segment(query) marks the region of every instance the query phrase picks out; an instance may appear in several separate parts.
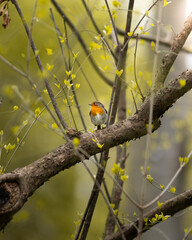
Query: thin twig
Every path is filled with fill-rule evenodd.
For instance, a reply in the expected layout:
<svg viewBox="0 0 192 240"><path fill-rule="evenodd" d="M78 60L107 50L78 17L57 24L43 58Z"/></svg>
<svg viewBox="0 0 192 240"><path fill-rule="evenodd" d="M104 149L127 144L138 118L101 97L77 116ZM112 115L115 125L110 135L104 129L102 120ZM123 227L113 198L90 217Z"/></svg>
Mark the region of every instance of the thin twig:
<svg viewBox="0 0 192 240"><path fill-rule="evenodd" d="M65 35L65 40L68 52L68 70L67 68L68 71L71 70L71 61L70 54L71 56L70 50L68 38L68 34L67 29L65 18L63 18L64 29Z"/></svg>
<svg viewBox="0 0 192 240"><path fill-rule="evenodd" d="M30 32L32 36L32 32L34 23L35 15L37 7L37 0L35 2L35 3L33 11L32 16L30 27ZM28 40L27 55L27 74L29 74L30 59L30 40Z"/></svg>
<svg viewBox="0 0 192 240"><path fill-rule="evenodd" d="M70 71L70 70L72 71L71 61L70 54L71 56L70 48L68 40L68 36L66 22L64 17L63 20L65 33L66 45L68 52L68 69L66 70ZM71 77L71 73L69 77L68 76L72 90L73 95L76 103L76 106L79 106L75 90L73 82L73 79ZM74 116L70 104L68 104L69 108L73 121L73 122L75 126L76 131L77 129L77 128ZM80 109L81 108L78 108L81 118L82 116Z"/></svg>
<svg viewBox="0 0 192 240"><path fill-rule="evenodd" d="M191 232L192 230L192 225L185 234L182 240L186 240Z"/></svg>
<svg viewBox="0 0 192 240"><path fill-rule="evenodd" d="M80 69L80 70L82 73L84 77L87 82L88 86L89 86L94 97L97 102L98 100L96 93L89 80L85 73L85 72L82 67L79 61L78 60L77 58L76 61Z"/></svg>
<svg viewBox="0 0 192 240"><path fill-rule="evenodd" d="M132 97L133 99L136 112L137 114L138 110L137 105L135 99L134 94L133 96L133 91L131 90Z"/></svg>
<svg viewBox="0 0 192 240"><path fill-rule="evenodd" d="M138 33L137 35L136 42L134 56L134 73L135 81L137 86L143 102L145 99L145 97L143 95L137 80L136 67L136 59L137 53L138 39Z"/></svg>
<svg viewBox="0 0 192 240"><path fill-rule="evenodd" d="M92 190L92 194L94 194L94 197L91 202L89 207L89 211L86 217L84 226L83 227L82 234L80 240L82 240L86 239L86 238L89 228L93 214L95 208L99 193L98 189L96 184L95 183ZM121 79L116 74L115 79L115 87L117 88L113 88L112 95L115 95L114 100L114 102L111 116L108 116L108 117L107 126L109 122L109 117L110 119L110 124L114 123L117 110L118 103L119 101L119 97L121 86ZM100 165L104 168L98 168L96 178L101 185L102 181L107 163L109 151L107 150L101 154L100 161ZM120 51L119 60L118 58L117 68L118 70L125 69L126 56L127 52L127 47L124 51ZM128 10L127 19L127 25L126 29L130 29L131 24L131 20L130 13L132 17L132 13L134 2L134 0L131 0L129 5L128 6L129 12ZM112 97L110 98L113 99Z"/></svg>
<svg viewBox="0 0 192 240"><path fill-rule="evenodd" d="M137 35L139 34L134 34L130 37L132 37L132 39L136 39L136 38L150 42L153 41L156 43L156 37L154 36L149 36L141 34ZM172 43L171 42L171 41L161 38L159 40L160 45L167 46L165 47L170 47ZM180 50L183 51L187 53L191 53L190 54L192 53L190 49L186 47L184 47ZM125 32L122 30L118 28L117 29L117 33L123 36L124 36Z"/></svg>
<svg viewBox="0 0 192 240"><path fill-rule="evenodd" d="M141 22L142 22L146 15L146 12L137 24L132 33L134 35L135 32L139 26ZM125 47L126 48L129 42L132 37L131 35L131 37L127 37L126 41L124 42L123 51ZM156 4L159 0L156 0L148 9L147 11L150 11ZM125 34L129 33L127 32L129 31L125 31Z"/></svg>
<svg viewBox="0 0 192 240"><path fill-rule="evenodd" d="M104 151L106 152L101 153L101 157L99 165L101 166L103 166L98 168L98 172L97 173L96 178L94 178L94 183L93 190L92 190L86 210L86 214L84 214L85 218L84 221L81 222L81 228L79 228L78 233L78 237L74 240L77 240L78 239L82 228L82 233L80 239L81 240L87 239L86 238L89 228L93 214L96 204L98 198L99 192L100 187L103 180L104 171L106 166L105 161L106 163L106 159L108 156L108 151ZM119 223L116 219L116 223L120 232L121 232L121 226L120 228ZM122 239L126 240L123 234L123 233L122 234ZM110 206L110 208L114 217L116 218L111 208ZM84 222L84 226L83 224Z"/></svg>
<svg viewBox="0 0 192 240"><path fill-rule="evenodd" d="M103 185L108 199L109 203L111 203L111 199L108 189L105 179L104 177L103 180Z"/></svg>
<svg viewBox="0 0 192 240"><path fill-rule="evenodd" d="M44 69L37 51L37 49L34 42L32 37L25 19L20 7L19 6L16 0L12 0L13 5L14 4L17 11L21 19L25 29L28 37L31 44L31 47L35 56L36 61L39 68L42 74L43 75L44 75ZM46 87L51 100L56 113L60 121L60 122L64 129L67 129L68 127L68 126L63 118L63 117L57 104L55 100L53 92L51 88L47 79L43 76L43 80L44 80L45 84ZM60 125L57 120L56 123L58 126Z"/></svg>
<svg viewBox="0 0 192 240"><path fill-rule="evenodd" d="M175 180L178 176L179 174L182 170L185 165L185 162L183 162L180 166L179 168L171 179L167 185L160 194L147 204L143 206L143 210L144 209L148 208L156 202L164 195ZM192 155L192 151L188 154L187 158L189 158L190 159Z"/></svg>
<svg viewBox="0 0 192 240"><path fill-rule="evenodd" d="M123 73L120 78L117 74L116 74L113 88L111 96L110 106L109 108L108 119L110 118L110 122L109 120L106 122L112 124L114 123L117 111L118 104L119 102L119 98L121 86L121 80L123 77L125 73L126 58L128 46L128 42L127 45L126 42L126 40L128 36L127 33L131 30L132 14L134 4L134 0L130 0L129 5L128 3L128 8L126 24L126 29L124 37L124 43L122 48L120 51L119 57L117 65L117 70L123 70ZM126 46L125 48L125 44L126 44Z"/></svg>
<svg viewBox="0 0 192 240"><path fill-rule="evenodd" d="M93 24L93 25L95 28L97 32L101 37L102 40L107 47L108 50L115 60L117 60L117 56L115 54L111 49L108 43L103 36L103 35L96 23L94 18L93 17L93 16L86 3L85 0L82 0L82 2L87 12L87 13L91 20Z"/></svg>
<svg viewBox="0 0 192 240"><path fill-rule="evenodd" d="M105 5L106 3L107 8L111 21L113 27L114 35L115 33L115 38L117 45L118 48L120 48L120 43L118 37L116 28L112 15L109 7L108 2L109 1L105 0Z"/></svg>
<svg viewBox="0 0 192 240"><path fill-rule="evenodd" d="M109 203L103 192L101 188L101 184L98 182L97 178L95 179L93 175L85 163L83 159L82 158L82 162L86 169L88 171L94 182L94 184L96 184L98 189L102 196L105 201L105 202L107 205L109 210L113 216L114 219L117 225L117 226L122 238L122 240L126 240L126 239L123 232L122 231L116 216L113 211L113 210L110 205L110 201ZM86 236L83 235L83 232L81 238L82 240L86 239Z"/></svg>
<svg viewBox="0 0 192 240"><path fill-rule="evenodd" d="M55 30L56 30L56 34L58 39L59 44L63 58L65 66L67 70L68 72L69 70L69 69L66 58L64 52L63 45L61 41L60 37L63 37L61 32L56 23L55 18L53 13L52 8L50 8L51 18L54 24Z"/></svg>
<svg viewBox="0 0 192 240"><path fill-rule="evenodd" d="M53 119L55 121L62 132L63 133L64 133L62 128L56 118L53 114L49 107L48 108L48 104L45 101L43 97L41 95L37 88L34 87L34 83L32 79L31 79L29 75L19 69L14 65L12 64L6 59L1 55L0 54L0 59L12 69L18 73L22 76L28 79L29 82L31 86L31 88L32 86L36 94L40 100L46 108Z"/></svg>
<svg viewBox="0 0 192 240"><path fill-rule="evenodd" d="M152 129L153 112L154 104L154 96L155 78L157 67L159 43L160 33L160 25L157 26L156 39L155 52L153 64L152 81L152 90L150 98L149 120L148 123L148 132L147 136L145 152L144 169L144 177L146 174L147 168L148 162L149 164L150 154L151 139ZM138 240L142 239L141 238L143 225L143 218L144 210L143 206L144 204L145 184L146 182L144 178L142 183L141 190L141 197L140 206L141 204L140 213L139 225L138 234ZM158 11L158 21L161 22L162 14L162 7L161 2L159 2Z"/></svg>
<svg viewBox="0 0 192 240"><path fill-rule="evenodd" d="M143 217L143 226L142 231L145 232L149 230L157 224L161 223L163 219L161 219L157 221L152 224L150 224L150 220L151 220L157 216L155 215L162 216L163 213L163 216L170 217L177 213L178 212L192 205L192 189L191 189L187 191L178 195L178 196L172 198L164 202L160 209L159 206L158 206L146 213ZM127 239L131 240L136 238L138 233L137 229L139 220L138 218L136 221L128 224L125 224L122 228L123 231ZM119 232L115 232L117 233L112 234L104 239L107 240L121 240L121 235ZM147 227L145 224L144 219L147 220Z"/></svg>
<svg viewBox="0 0 192 240"><path fill-rule="evenodd" d="M58 12L61 16L63 19L64 17L66 22L72 30L76 36L84 51L87 56L89 56L89 60L99 76L109 85L112 86L112 81L105 76L98 67L94 60L90 54L89 50L88 50L86 45L84 41L79 32L74 25L66 15L55 0L51 0L52 3Z"/></svg>
<svg viewBox="0 0 192 240"><path fill-rule="evenodd" d="M61 51L64 61L67 71L68 71L72 68L70 66L69 68L70 62L70 56L69 58L68 63L69 61L69 65L68 66L67 62L64 52L63 47L61 43L60 37L62 37L61 31L59 29L56 23L53 13L52 9L50 8L51 17L54 24L55 30L56 28L56 32L59 43ZM62 88L64 92L65 96L67 100L68 107L73 120L74 125L77 132L77 128L75 120L71 107L68 97L65 92L65 90L66 89ZM70 82L72 90L74 97L76 103L77 101L76 92L75 92L73 84L71 81L73 80L71 79L70 78ZM69 49L68 40L67 42L67 48ZM80 116L82 116L81 111L80 112ZM67 32L66 34L66 40L67 38ZM67 51L69 52L69 50ZM70 55L70 53L68 54ZM77 104L76 105L77 107Z"/></svg>

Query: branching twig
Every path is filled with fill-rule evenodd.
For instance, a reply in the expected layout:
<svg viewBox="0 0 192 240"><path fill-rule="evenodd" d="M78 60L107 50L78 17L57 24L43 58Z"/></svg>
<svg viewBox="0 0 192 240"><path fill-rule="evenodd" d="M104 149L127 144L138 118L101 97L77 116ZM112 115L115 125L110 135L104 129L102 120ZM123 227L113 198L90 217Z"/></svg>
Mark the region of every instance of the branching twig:
<svg viewBox="0 0 192 240"><path fill-rule="evenodd" d="M93 25L95 28L97 32L101 37L103 42L104 42L107 47L108 50L115 60L117 60L117 58L115 54L111 49L108 43L103 36L103 35L98 26L97 25L97 24L94 19L93 16L86 3L85 0L82 0L84 6L87 12L87 13L89 16L93 24Z"/></svg>
<svg viewBox="0 0 192 240"><path fill-rule="evenodd" d="M114 33L115 35L115 39L117 44L118 50L120 47L120 43L118 37L116 28L112 15L109 7L108 2L109 1L105 0L105 5L106 3L107 8L111 21L113 28Z"/></svg>
<svg viewBox="0 0 192 240"><path fill-rule="evenodd" d="M55 122L57 123L57 120L48 106L48 105L45 101L43 97L42 97L40 92L39 92L37 88L34 88L34 83L32 79L31 79L29 75L19 69L14 65L11 63L1 55L0 54L0 59L12 69L27 79L28 79L29 83L31 86L32 87L33 87L36 94L40 100L46 108ZM61 132L63 132L63 130L59 124L58 122L59 129L60 127Z"/></svg>
<svg viewBox="0 0 192 240"><path fill-rule="evenodd" d="M156 214L166 216L166 215L171 216L172 216L178 212L192 205L192 189L180 194L177 196L169 200L165 201L161 207L162 208L157 207L153 209L147 213L143 216L143 232L150 230L152 227L161 222L162 222L162 219L153 223L153 224L149 221L156 217L155 216ZM139 220L138 218L136 221L130 224L125 224L122 228L123 231L126 237L126 239L132 240L133 239L137 236L137 228ZM105 238L105 240L121 240L121 235L117 232Z"/></svg>
<svg viewBox="0 0 192 240"><path fill-rule="evenodd" d="M158 25L157 28L156 34L156 38L155 53L153 61L152 78L152 87L150 99L149 117L148 126L148 132L147 136L145 152L144 169L144 175L146 175L147 168L150 158L151 141L152 127L154 101L154 97L155 91L154 93L155 79L157 69L158 53L159 45L160 29L160 25ZM143 222L144 207L143 209L145 194L145 186L146 182L144 178L143 179L141 189L141 197L140 204L141 206L140 211L140 215L138 233L138 240L140 240L141 239L143 223L142 220ZM162 2L159 2L158 7L158 21L161 22L162 14Z"/></svg>
<svg viewBox="0 0 192 240"><path fill-rule="evenodd" d="M109 113L107 125L108 125L108 123L112 124L114 123L118 105L120 92L121 86L121 80L120 76L116 75L115 78L114 85L115 85L112 92L111 100L115 102L113 102L112 113L110 117L110 113L111 109L109 109ZM94 184L93 188L92 193L94 196L90 204L88 213L87 214L83 228L81 238L79 239L83 240L86 239L86 238L91 221L96 204L98 197L99 192L96 184ZM102 153L100 159L100 163L103 168L98 168L96 178L101 185L107 163L109 151L107 150ZM120 51L117 67L118 70L124 70L125 68L126 60L127 48L126 48L122 51ZM129 31L131 25L132 15L134 0L131 0L128 6L127 21L126 30ZM114 100L113 99L113 95L115 95ZM126 34L125 39L126 39L127 35ZM110 118L110 122L109 121Z"/></svg>
<svg viewBox="0 0 192 240"><path fill-rule="evenodd" d="M112 208L111 208L110 204L104 194L101 188L101 183L98 182L97 179L95 179L93 175L87 166L84 161L84 159L81 159L81 161L86 169L88 171L94 182L94 184L96 184L98 189L102 196L104 200L107 205L108 208L112 215L115 222L116 222L117 226L122 238L122 240L126 240L126 239L121 229L121 227L117 218L114 213ZM96 192L92 192L90 200L90 204L92 202L94 202L95 195L94 193ZM86 209L87 211L86 210L86 214L85 218L86 217L88 213L89 215L90 208L90 207ZM82 235L84 234L82 233L81 239L86 239L86 236ZM78 234L75 239L75 240L78 239L78 235L79 236ZM80 233L80 232L81 231L77 232ZM88 206L90 206L89 204ZM82 222L83 224L83 221Z"/></svg>
<svg viewBox="0 0 192 240"><path fill-rule="evenodd" d="M39 68L42 74L44 75L44 69L37 51L37 49L34 42L27 24L23 14L16 0L12 0L13 5L14 4L17 11L21 19L26 31L28 37L31 45L31 47L35 56L36 61ZM56 113L60 121L60 122L64 129L67 129L68 127L68 126L64 120L62 115L59 109L55 99L54 96L53 92L49 84L48 80L44 77L43 77L45 84L46 87L51 100ZM56 119L54 119L59 128L59 124L60 125Z"/></svg>
<svg viewBox="0 0 192 240"><path fill-rule="evenodd" d="M132 34L132 39L137 39L137 37L140 41L140 39L149 42L153 41L156 42L156 40L155 36L151 36L139 34L140 35L135 34L133 36ZM165 47L170 47L172 43L168 40L161 38L159 40L160 45L167 46ZM185 52L188 53L192 54L190 53L192 53L190 49L186 47L184 47L180 50ZM118 34L122 35L123 37L125 33L123 30L122 30L118 28L117 29Z"/></svg>
<svg viewBox="0 0 192 240"><path fill-rule="evenodd" d="M51 1L58 12L61 16L61 17L65 19L66 22L72 30L76 36L84 51L87 56L89 56L89 59L92 65L98 74L105 82L111 86L113 85L112 81L105 76L101 71L96 64L94 60L90 54L89 50L88 50L86 45L83 39L80 34L77 30L74 25L66 15L55 0L51 0Z"/></svg>
<svg viewBox="0 0 192 240"><path fill-rule="evenodd" d="M146 12L141 19L139 21L134 29L132 33L134 35L135 32L138 28L141 22L142 22L146 15ZM127 35L126 41L124 42L123 51L126 47L127 49L127 46L131 38L132 37L128 37ZM156 4L159 0L156 0L148 9L147 11L150 11ZM127 29L124 34L127 34L127 32L128 34Z"/></svg>
<svg viewBox="0 0 192 240"><path fill-rule="evenodd" d="M113 124L115 120L118 104L119 100L119 96L121 87L121 78L125 75L124 69L125 71L126 59L127 52L128 46L127 40L128 36L127 33L130 32L131 27L132 15L134 0L130 0L128 7L127 17L125 34L124 37L124 43L122 49L120 50L118 62L117 66L117 70L122 70L124 73L123 73L120 78L118 75L116 75L112 92L111 97L110 105L109 109L108 122L111 124ZM112 106L113 103L113 108ZM125 45L126 43L126 47ZM109 120L110 118L110 122Z"/></svg>
<svg viewBox="0 0 192 240"><path fill-rule="evenodd" d="M5 174L0 176L0 187L6 188L6 185L1 185L7 180L8 186L11 178L15 188L8 187L8 190L10 198L5 200L3 195L1 195L1 202L4 202L4 206L1 208L0 215L0 230L9 222L11 218L24 204L27 200L27 198L33 194L37 188L39 188L42 184L62 170L67 169L81 161L74 151L74 148L70 141L57 149L38 160L23 168L17 169L11 173ZM92 156L98 153L128 141L138 138L147 134L146 123L148 122L149 114L149 99L146 99L136 114L129 119L125 119L124 121L118 122L104 129L96 131L93 133L85 133L80 135L80 142L79 149L82 149L87 154L83 156ZM172 107L176 100L181 97L192 88L192 71L186 71L176 79L171 81L165 88L160 90L155 94L154 100L153 121L154 125L153 132L160 126L158 120L168 109ZM95 137L102 144L104 144L102 148L98 148L97 144L91 140ZM186 85L182 88L179 83L180 79L186 79ZM23 188L22 192L18 191ZM17 194L14 193L18 190Z"/></svg>
<svg viewBox="0 0 192 240"><path fill-rule="evenodd" d="M70 55L70 49L71 51L68 41L67 30L66 25L64 20L64 24L66 39L66 44L68 51L69 58L68 59L68 64L64 53L63 47L60 40L60 37L62 37L61 31L59 29L56 23L53 13L52 9L50 8L51 17L55 27L57 36L59 43L61 51L64 61L66 68L67 71L69 71L71 70ZM70 81L71 87L74 97L77 109L78 109L79 115L83 124L84 128L85 130L86 128L86 126L81 112L80 107L78 103L76 92L74 88L73 80L71 78L71 73L70 75ZM74 117L74 115L71 108L68 97L66 97L69 110L72 117L73 121L76 131L77 131L77 126ZM64 93L65 95L65 91L63 88Z"/></svg>
<svg viewBox="0 0 192 240"><path fill-rule="evenodd" d="M185 165L185 162L183 162L180 166L179 168L171 179L167 185L160 194L151 201L145 205L144 204L143 209L149 208L151 206L161 198L167 191L178 176L182 170ZM189 158L190 159L192 155L192 151L188 154L187 158Z"/></svg>

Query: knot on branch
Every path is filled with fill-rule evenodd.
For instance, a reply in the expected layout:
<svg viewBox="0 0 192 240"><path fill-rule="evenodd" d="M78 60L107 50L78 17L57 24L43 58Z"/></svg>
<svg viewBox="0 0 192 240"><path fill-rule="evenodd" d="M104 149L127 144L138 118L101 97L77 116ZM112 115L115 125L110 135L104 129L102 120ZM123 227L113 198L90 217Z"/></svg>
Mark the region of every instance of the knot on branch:
<svg viewBox="0 0 192 240"><path fill-rule="evenodd" d="M20 186L21 180L17 174L9 175L11 174L5 174L1 176L0 177L0 229L2 230L11 219L14 214L22 207L24 201L25 202L26 201L25 194L23 194L23 187Z"/></svg>
<svg viewBox="0 0 192 240"><path fill-rule="evenodd" d="M20 198L20 189L17 183L15 182L3 182L0 186L0 214L7 212L11 210L12 212L12 210Z"/></svg>

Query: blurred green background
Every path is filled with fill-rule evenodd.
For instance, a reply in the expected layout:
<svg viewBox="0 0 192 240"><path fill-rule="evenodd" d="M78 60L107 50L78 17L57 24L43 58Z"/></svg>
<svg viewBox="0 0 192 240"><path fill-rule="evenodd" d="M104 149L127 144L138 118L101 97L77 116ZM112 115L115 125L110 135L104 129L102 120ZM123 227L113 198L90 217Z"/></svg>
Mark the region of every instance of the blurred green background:
<svg viewBox="0 0 192 240"><path fill-rule="evenodd" d="M89 175L80 163L75 166L57 175L38 189L25 205L14 217L3 233L0 233L0 239L11 240L72 239L89 198L93 183ZM53 121L46 111L42 113L40 119L33 124L35 110L44 108L27 79L18 74L0 59L0 97L2 101L0 108L0 128L4 133L1 139L2 149L5 144L16 144L28 132L21 145L11 159L14 149L7 153L4 148L1 154L0 165L6 168L6 172L10 172L16 168L25 166L65 143L57 129L52 128ZM151 148L150 174L161 184L166 184L176 171L179 166L178 157L187 155L192 148L191 135L191 93L187 93L166 115L163 119L161 129L154 133ZM64 28L63 21L48 0L38 0L34 18L32 34L45 70L47 65L54 65L52 71L46 70L46 75L56 95L60 90L55 84L57 79L63 85L67 77L66 70L53 23L50 17L50 8L52 8L57 24L64 35ZM0 54L18 68L29 74L35 85L47 102L49 101L41 75L36 64L35 59L31 50L28 63L28 40L20 19L13 5L9 2L9 12L11 20L8 29L0 28ZM80 68L77 63L72 64L73 72L76 76L73 83L81 85L76 91L85 122L89 131L93 128L88 115L90 109L88 104L96 99L87 81L80 70L84 71L99 100L108 108L112 89L98 75L94 70L73 32L67 27L69 44L74 54L78 54L77 58L80 64ZM142 179L140 168L143 164L146 138L129 143L128 149L130 156L127 161L126 171L129 176L129 179L124 188L139 202L140 198L140 187ZM77 0L67 1L57 1L80 33L89 49L90 41L96 41L94 37L98 36L87 15L81 1ZM188 10L190 1L182 1L176 0L163 9L161 38L171 40L173 35L181 29ZM144 94L148 94L150 88L154 53L150 42L139 40L137 56L137 72L139 82ZM189 221L191 214L191 210L186 210L185 214L180 214L172 219L167 220L167 224L161 224L149 233L144 234L144 239L162 239L162 231L170 239L181 239L184 233L184 229L190 226ZM133 71L133 63L135 47L135 41L131 41L128 53L127 72L126 82L128 87L127 92L127 117L135 112L132 98L130 92L130 88L134 91L138 105L142 104L135 85ZM95 211L91 228L87 239L101 239L104 228L107 210L102 197L100 197ZM103 49L90 52L100 68L104 69L104 73L112 82L116 73L110 54ZM86 1L89 6L98 25L101 30L110 23L109 17L103 1ZM181 53L168 77L168 81L190 67L191 54ZM123 196L121 209L119 215L121 220L126 223L136 218L137 210ZM179 193L191 187L191 164L189 164L179 177L174 185ZM133 18L133 28L153 1L136 0ZM154 34L157 22L156 18L157 8L155 7L149 14L150 18L145 19L142 25L150 35ZM69 125L74 125L69 109L64 102L65 97L62 91L57 97L57 102L65 119ZM120 8L116 10L117 17L116 24L120 29L124 29L125 25L126 10L128 1L122 0ZM28 2L21 0L19 3L29 26L33 15L35 1ZM71 101L71 107L78 130L84 131L75 103ZM146 201L157 195L159 190L147 183ZM110 151L110 159L107 170L112 175L111 166L115 160L115 148ZM86 162L95 175L96 169L93 158ZM160 58L169 49L161 46ZM110 190L113 182L106 176L107 183ZM64 42L64 52L68 61L68 50ZM110 36L106 36L107 41L113 46ZM190 37L187 43L189 49L192 42ZM52 55L47 54L47 48L53 51ZM73 95L70 89L67 93L69 97ZM19 106L18 110L14 111L14 106ZM163 198L166 199L172 195L168 194ZM71 54L71 63L74 60ZM153 28L150 23L154 24Z"/></svg>

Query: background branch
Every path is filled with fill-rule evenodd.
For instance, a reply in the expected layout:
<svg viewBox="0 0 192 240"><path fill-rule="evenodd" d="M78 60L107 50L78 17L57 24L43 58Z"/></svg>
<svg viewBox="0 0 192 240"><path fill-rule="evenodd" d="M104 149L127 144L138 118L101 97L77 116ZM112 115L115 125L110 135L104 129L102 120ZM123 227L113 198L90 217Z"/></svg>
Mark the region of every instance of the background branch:
<svg viewBox="0 0 192 240"><path fill-rule="evenodd" d="M140 40L144 40L149 42L153 41L156 42L156 37L154 36L143 35L139 34L140 35L134 34L136 35L132 35L132 39L136 39L138 38ZM170 40L165 40L167 39L160 38L159 40L159 44L167 47L170 47L172 43L171 42ZM186 47L184 47L180 50L185 52L188 53L192 53L190 49ZM124 31L118 28L117 29L117 33L123 36L124 36Z"/></svg>
<svg viewBox="0 0 192 240"><path fill-rule="evenodd" d="M115 79L114 82L111 96L111 100L109 109L107 125L107 127L109 123L110 125L114 123L117 111L117 108L119 103L119 99L121 87L122 79L125 73L124 72L121 76L115 75ZM96 204L99 194L99 190L96 184L94 184L91 195L95 196L93 197L89 207L89 210L86 217L84 226L83 227L82 234L80 240L82 240L86 239L86 238L91 221ZM102 153L100 157L100 161L99 164L103 167L98 169L96 176L97 181L101 184L102 183L104 174L108 159L109 151L109 149L108 149ZM124 48L120 49L120 50L117 63L117 70L125 72L126 60L128 45L127 46L127 47L123 49ZM128 5L127 18L126 27L126 31L129 31L131 26L132 17L132 13L134 2L134 0L131 0ZM127 33L124 38L124 42L126 42L127 37ZM110 11L106 0L105 2L107 5L108 10L110 15ZM113 28L115 27L113 24ZM118 46L120 47L119 43Z"/></svg>
<svg viewBox="0 0 192 240"><path fill-rule="evenodd" d="M81 45L87 57L88 56L89 56L89 60L93 67L96 71L99 76L108 84L111 86L112 86L113 82L104 75L98 67L91 55L89 50L88 50L86 45L83 39L80 34L77 30L74 25L66 15L55 0L51 0L55 8L61 16L61 17L65 19L66 22L69 26L76 36L78 40L78 41Z"/></svg>
<svg viewBox="0 0 192 240"><path fill-rule="evenodd" d="M85 1L86 0L82 0L82 2L85 8L87 13L90 18L93 25L99 35L101 35L101 37L103 41L107 47L107 48L110 52L114 58L116 61L117 59L117 58L115 54L111 49L108 43L104 38L102 33L99 28L93 16L91 11L89 9Z"/></svg>
<svg viewBox="0 0 192 240"><path fill-rule="evenodd" d="M180 194L177 196L164 202L161 208L157 207L148 212L149 213L144 214L143 221L142 220L143 224L142 232L145 232L149 230L154 226L159 223L163 221L161 220L160 220L151 225L149 220L151 220L156 217L156 214L160 215L163 213L164 217L166 215L172 216L178 212L192 205L192 189ZM136 220L136 221L130 224L125 224L122 228L123 232L127 239L131 240L132 239L136 237L138 233L137 230L139 219ZM105 238L105 240L122 240L121 235L117 232ZM147 223L146 227L144 219L148 219Z"/></svg>
<svg viewBox="0 0 192 240"><path fill-rule="evenodd" d="M29 40L33 53L34 53L37 64L43 76L43 79L50 98L55 111L61 124L64 129L68 129L68 126L65 121L62 115L54 97L53 91L52 90L47 79L44 76L44 69L39 56L38 53L37 49L34 42L28 26L21 9L19 5L16 0L12 0L13 5L14 4L17 11L21 19L23 24L26 31L27 37L28 35ZM52 113L51 114L51 115L55 121L58 126L59 128L60 126L60 124L59 123ZM45 107L47 106L46 104ZM61 127L60 129L62 130Z"/></svg>

